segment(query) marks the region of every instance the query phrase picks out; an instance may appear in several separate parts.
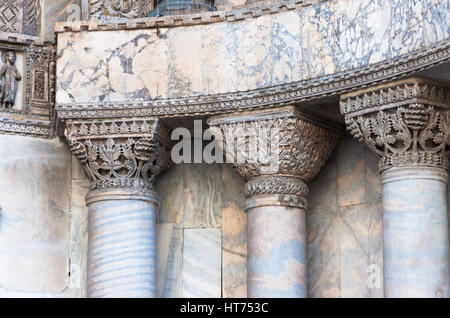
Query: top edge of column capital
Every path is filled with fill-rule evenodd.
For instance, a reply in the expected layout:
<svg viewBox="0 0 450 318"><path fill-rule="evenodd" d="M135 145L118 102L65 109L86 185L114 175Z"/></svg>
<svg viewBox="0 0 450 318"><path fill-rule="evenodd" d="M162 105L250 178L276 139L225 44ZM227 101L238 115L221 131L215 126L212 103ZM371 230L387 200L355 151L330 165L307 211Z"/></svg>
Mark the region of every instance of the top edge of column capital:
<svg viewBox="0 0 450 318"><path fill-rule="evenodd" d="M141 117L137 118L132 117L128 118L120 118L101 120L94 119L88 120L71 120L67 121L64 134L67 139L72 141L76 140L95 139L133 138L137 138L141 137L146 138L156 138L161 142L165 144L170 144L170 127L164 123L161 119L154 117Z"/></svg>
<svg viewBox="0 0 450 318"><path fill-rule="evenodd" d="M134 200L147 201L156 204L158 203L158 194L154 191L149 189L129 188L106 188L104 189L98 189L90 190L86 196L86 201L87 205L97 202L105 201L128 200Z"/></svg>
<svg viewBox="0 0 450 318"><path fill-rule="evenodd" d="M415 180L419 179L440 181L448 184L448 173L446 169L435 167L394 167L383 171L381 174L381 183L384 184L397 181L404 180Z"/></svg>
<svg viewBox="0 0 450 318"><path fill-rule="evenodd" d="M340 96L340 112L347 117L353 117L406 105L419 103L442 108L450 109L450 84L419 77L413 77L404 79L349 92Z"/></svg>
<svg viewBox="0 0 450 318"><path fill-rule="evenodd" d="M407 84L424 84L450 89L450 84L443 82L422 77L416 76L398 80L376 85L371 86L356 90L351 91L347 93L341 94L341 100L357 96L369 92L376 91L391 87L400 86Z"/></svg>
<svg viewBox="0 0 450 318"><path fill-rule="evenodd" d="M272 120L291 117L305 121L321 127L328 130L331 130L337 134L342 134L343 130L339 125L303 111L292 105L289 106L277 107L262 109L243 111L236 112L212 116L207 119L207 124L211 126L215 126L250 122Z"/></svg>

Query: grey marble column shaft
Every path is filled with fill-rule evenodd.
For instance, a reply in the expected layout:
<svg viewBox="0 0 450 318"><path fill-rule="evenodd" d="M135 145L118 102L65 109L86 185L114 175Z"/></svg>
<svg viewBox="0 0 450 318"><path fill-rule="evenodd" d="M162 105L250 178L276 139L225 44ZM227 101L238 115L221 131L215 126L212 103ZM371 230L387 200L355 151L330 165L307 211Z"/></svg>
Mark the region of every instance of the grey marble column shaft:
<svg viewBox="0 0 450 318"><path fill-rule="evenodd" d="M307 296L306 261L306 224L305 217L306 200L302 197L291 195L264 195L248 199L246 203L246 210L248 214L248 266L247 270L248 280L247 285L248 297L255 298L303 298Z"/></svg>
<svg viewBox="0 0 450 318"><path fill-rule="evenodd" d="M156 297L156 220L157 194L150 190L143 191L136 189L126 188L94 190L89 192L86 199L89 211L88 273L87 291L88 297L98 297L143 298Z"/></svg>
<svg viewBox="0 0 450 318"><path fill-rule="evenodd" d="M341 112L345 117L347 128L354 137L365 142L368 147L378 155L382 186L384 253L384 297L449 297L448 275L449 269L449 247L447 205L446 194L448 159L450 140L450 86L423 78L411 77L390 83L382 84L342 95L340 101Z"/></svg>
<svg viewBox="0 0 450 318"><path fill-rule="evenodd" d="M382 173L383 232L384 236L384 285L385 297L449 297L448 282L449 258L449 235L448 230L446 190L447 178L447 171L441 168L421 167L413 168L390 168Z"/></svg>

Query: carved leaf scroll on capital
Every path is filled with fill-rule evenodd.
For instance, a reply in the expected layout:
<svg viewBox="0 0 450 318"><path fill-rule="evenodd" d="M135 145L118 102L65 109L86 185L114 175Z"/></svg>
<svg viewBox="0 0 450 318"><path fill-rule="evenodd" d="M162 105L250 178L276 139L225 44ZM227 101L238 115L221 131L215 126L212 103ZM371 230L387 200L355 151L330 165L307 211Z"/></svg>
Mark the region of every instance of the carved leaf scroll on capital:
<svg viewBox="0 0 450 318"><path fill-rule="evenodd" d="M380 172L392 167L417 166L431 166L448 168L447 155L450 144L450 111L420 104L412 104L408 108L402 107L388 111L381 111L374 114L350 118L346 120L349 130L355 137L364 142L381 158L379 164Z"/></svg>
<svg viewBox="0 0 450 318"><path fill-rule="evenodd" d="M150 121L142 120L117 122L69 123L66 134L71 150L83 166L91 182L91 188L95 189L125 187L132 188L153 189L153 183L158 175L170 165L170 150L165 138L168 132L162 128L157 120Z"/></svg>
<svg viewBox="0 0 450 318"><path fill-rule="evenodd" d="M244 118L238 116L212 118L209 123L212 128L216 130L215 134L221 136L224 140L224 148L227 159L246 182L245 193L247 198L259 195L274 194L301 196L307 196L308 192L307 182L314 178L321 169L334 149L339 137L338 131L324 125L305 119L296 112L294 108L290 107L269 111L257 112L244 114Z"/></svg>
<svg viewBox="0 0 450 318"><path fill-rule="evenodd" d="M378 89L341 100L341 110L346 116L347 127L351 134L358 139L365 142L380 158L379 167L381 171L394 167L427 166L447 169L448 163L447 157L450 144L450 110L446 107L450 107L450 95L448 89L420 79L410 79L398 83L394 83L387 87Z"/></svg>

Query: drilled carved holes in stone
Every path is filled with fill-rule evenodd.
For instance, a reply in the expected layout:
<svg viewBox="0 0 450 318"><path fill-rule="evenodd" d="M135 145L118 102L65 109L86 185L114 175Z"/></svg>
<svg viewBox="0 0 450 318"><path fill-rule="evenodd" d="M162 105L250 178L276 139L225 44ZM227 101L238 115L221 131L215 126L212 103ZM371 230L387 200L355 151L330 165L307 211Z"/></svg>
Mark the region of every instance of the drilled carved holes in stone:
<svg viewBox="0 0 450 318"><path fill-rule="evenodd" d="M393 167L398 167L414 165L420 165L447 168L447 153L450 142L450 111L416 103L403 107L399 107L393 110L383 111L346 119L347 125L351 133L360 140L365 142L380 158L380 171Z"/></svg>
<svg viewBox="0 0 450 318"><path fill-rule="evenodd" d="M169 161L168 151L160 146L157 140L150 138L109 138L105 140L96 139L83 141L73 140L70 142L71 150L84 166L86 171L92 182L92 188L125 187L145 188L152 189L152 184L157 175L164 169Z"/></svg>
<svg viewBox="0 0 450 318"><path fill-rule="evenodd" d="M159 139L160 134L165 141L168 135L168 130L155 120L136 119L138 120L116 120L97 122L72 122L67 125L66 136L70 144L73 154L80 160L92 182L92 188L125 187L152 188L152 183L162 170L170 165L170 151L169 145Z"/></svg>
<svg viewBox="0 0 450 318"><path fill-rule="evenodd" d="M306 181L311 180L320 170L332 151L337 141L337 135L331 131L294 117L281 118L222 125L222 129L225 141L225 151L228 162L234 162L234 166L240 175L246 180L259 176L276 174L301 176Z"/></svg>
<svg viewBox="0 0 450 318"><path fill-rule="evenodd" d="M305 182L300 178L291 177L269 176L263 176L265 177L256 178L252 179L246 183L245 188L245 196L248 198L258 195L271 194L283 194L301 196L306 197L308 194L308 188Z"/></svg>

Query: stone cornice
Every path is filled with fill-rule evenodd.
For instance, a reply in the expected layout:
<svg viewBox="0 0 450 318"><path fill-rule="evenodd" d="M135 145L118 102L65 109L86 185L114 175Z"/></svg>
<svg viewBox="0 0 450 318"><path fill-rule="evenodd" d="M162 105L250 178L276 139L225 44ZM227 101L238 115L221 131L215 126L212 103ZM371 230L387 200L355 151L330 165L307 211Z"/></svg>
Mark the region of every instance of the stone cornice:
<svg viewBox="0 0 450 318"><path fill-rule="evenodd" d="M35 120L29 119L17 120L7 117L0 117L0 132L6 134L18 135L31 136L39 137L48 138L53 135L54 128L52 122L46 121Z"/></svg>
<svg viewBox="0 0 450 318"><path fill-rule="evenodd" d="M0 42L5 42L17 44L21 44L29 46L33 45L34 46L50 46L54 44L52 40L39 37L22 34L17 33L1 32L0 33Z"/></svg>
<svg viewBox="0 0 450 318"><path fill-rule="evenodd" d="M210 114L258 108L282 106L322 98L328 96L335 96L372 85L386 83L395 79L404 78L424 69L430 68L450 60L450 41L442 41L434 45L385 61L362 68L354 69L317 78L291 83L242 92L232 92L223 94L198 96L180 99L160 99L150 101L60 104L56 105L58 116L61 120L80 118L108 118L128 116L156 116L160 117L179 116L190 116L200 114Z"/></svg>
<svg viewBox="0 0 450 318"><path fill-rule="evenodd" d="M299 110L295 106L289 105L291 106L278 107L274 109L268 109L257 111L247 111L231 114L217 115L208 119L208 124L212 126L232 124L240 123L253 122L278 119L289 117L293 117L304 120L326 129L333 131L339 135L342 131L342 127L333 123L311 115Z"/></svg>
<svg viewBox="0 0 450 318"><path fill-rule="evenodd" d="M450 86L444 83L440 83L426 79L418 78L414 77L392 83L376 86L366 89L357 91L342 95L340 101L340 107L341 113L347 117L353 117L376 111L397 107L404 105L419 103L437 107L450 108Z"/></svg>
<svg viewBox="0 0 450 318"><path fill-rule="evenodd" d="M290 1L281 1L277 3L266 4L261 6L237 9L229 11L223 11L205 12L194 14L189 14L168 16L153 18L144 18L132 19L124 21L104 23L100 21L88 21L62 22L56 23L55 29L55 33L92 31L108 31L127 30L175 27L208 24L220 22L234 22L252 18L256 18L263 15L272 14L295 9L298 7L309 6L313 2L310 0L292 0Z"/></svg>

